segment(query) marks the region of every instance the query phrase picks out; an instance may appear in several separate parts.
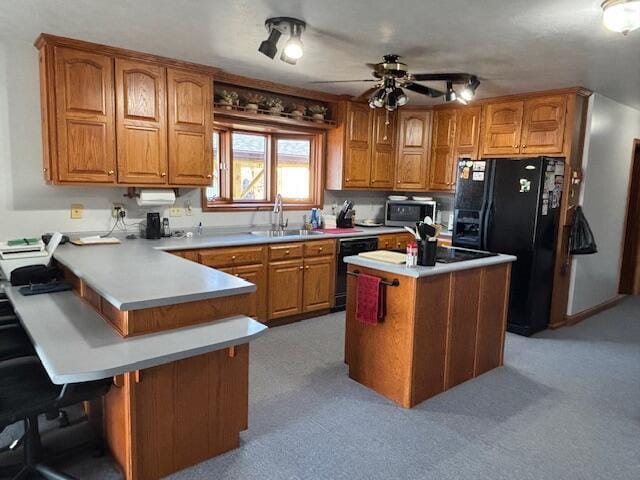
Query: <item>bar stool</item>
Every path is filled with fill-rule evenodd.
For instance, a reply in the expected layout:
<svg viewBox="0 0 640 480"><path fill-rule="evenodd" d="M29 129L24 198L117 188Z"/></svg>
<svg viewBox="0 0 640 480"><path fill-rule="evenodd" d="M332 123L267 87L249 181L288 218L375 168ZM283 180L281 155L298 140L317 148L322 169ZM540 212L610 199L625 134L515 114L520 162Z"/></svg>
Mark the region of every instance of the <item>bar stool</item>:
<svg viewBox="0 0 640 480"><path fill-rule="evenodd" d="M19 357L26 356L31 356L35 355L35 352L31 342L27 334L19 324L16 323L12 324L0 325L0 361L8 360Z"/></svg>
<svg viewBox="0 0 640 480"><path fill-rule="evenodd" d="M0 430L13 423L23 420L25 429L24 442L24 466L12 480L28 479L34 473L51 480L75 480L70 476L56 471L42 463L42 447L38 424L38 415L85 401L96 399L107 393L111 384L111 379L72 384L56 385L51 382L37 356L10 359L0 362Z"/></svg>

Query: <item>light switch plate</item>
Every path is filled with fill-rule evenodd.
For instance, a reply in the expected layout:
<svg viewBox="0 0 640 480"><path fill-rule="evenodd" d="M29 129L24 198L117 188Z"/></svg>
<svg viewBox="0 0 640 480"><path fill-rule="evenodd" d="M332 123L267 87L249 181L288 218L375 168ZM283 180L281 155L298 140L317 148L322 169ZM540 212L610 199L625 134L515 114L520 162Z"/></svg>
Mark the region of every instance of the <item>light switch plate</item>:
<svg viewBox="0 0 640 480"><path fill-rule="evenodd" d="M71 219L81 219L83 215L83 208L84 208L82 204L72 204L70 208L70 213Z"/></svg>
<svg viewBox="0 0 640 480"><path fill-rule="evenodd" d="M173 217L179 217L183 216L183 213L184 209L180 207L173 207L171 208L170 209L170 216Z"/></svg>

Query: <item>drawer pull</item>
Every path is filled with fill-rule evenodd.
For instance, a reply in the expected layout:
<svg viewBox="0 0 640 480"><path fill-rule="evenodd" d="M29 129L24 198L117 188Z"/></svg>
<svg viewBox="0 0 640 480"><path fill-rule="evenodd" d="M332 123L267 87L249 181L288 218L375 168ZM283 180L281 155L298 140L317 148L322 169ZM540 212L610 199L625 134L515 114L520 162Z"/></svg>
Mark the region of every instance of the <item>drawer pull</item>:
<svg viewBox="0 0 640 480"><path fill-rule="evenodd" d="M230 258L233 260L237 259L236 258L236 256L234 255Z"/></svg>
<svg viewBox="0 0 640 480"><path fill-rule="evenodd" d="M287 255L291 254L290 253L290 250L286 250L285 253Z"/></svg>
<svg viewBox="0 0 640 480"><path fill-rule="evenodd" d="M302 269L305 267L301 266L299 268L300 270L304 270Z"/></svg>
<svg viewBox="0 0 640 480"><path fill-rule="evenodd" d="M320 252L324 251L323 250L323 247L319 247L318 250Z"/></svg>

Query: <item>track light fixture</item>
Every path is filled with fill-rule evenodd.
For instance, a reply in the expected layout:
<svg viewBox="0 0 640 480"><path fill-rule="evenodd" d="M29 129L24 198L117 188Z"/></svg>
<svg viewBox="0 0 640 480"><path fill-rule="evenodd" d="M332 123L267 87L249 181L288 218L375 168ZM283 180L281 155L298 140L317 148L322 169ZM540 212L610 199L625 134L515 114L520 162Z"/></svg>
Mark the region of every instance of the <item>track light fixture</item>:
<svg viewBox="0 0 640 480"><path fill-rule="evenodd" d="M453 88L453 84L451 81L447 81L446 84L446 91L444 97L445 102L449 102L454 101L458 98L456 93L454 89Z"/></svg>
<svg viewBox="0 0 640 480"><path fill-rule="evenodd" d="M280 58L283 61L290 64L296 64L299 59L303 56L303 44L301 40L301 36L306 27L306 23L301 20L289 17L276 17L265 20L265 26L269 34L268 39L262 42L258 50L260 52L272 59L275 58L278 49L277 45L280 38L283 34L290 35L282 51Z"/></svg>

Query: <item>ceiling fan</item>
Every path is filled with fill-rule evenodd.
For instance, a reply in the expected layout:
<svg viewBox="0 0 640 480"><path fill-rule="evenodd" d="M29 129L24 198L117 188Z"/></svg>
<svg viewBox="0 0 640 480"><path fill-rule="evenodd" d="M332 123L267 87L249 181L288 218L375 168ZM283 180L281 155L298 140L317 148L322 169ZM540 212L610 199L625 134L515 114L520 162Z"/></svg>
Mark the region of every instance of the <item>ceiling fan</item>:
<svg viewBox="0 0 640 480"><path fill-rule="evenodd" d="M480 82L477 76L466 73L454 73L416 74L410 73L408 65L399 61L401 57L396 54L388 54L383 56L383 61L379 63L366 63L372 70L373 79L353 80L324 81L312 82L317 84L328 83L375 82L375 85L358 96L356 100L369 98L369 104L371 108L385 108L391 111L406 104L409 100L402 88L434 98L444 97L445 101L458 101L465 104L473 98ZM446 92L417 83L422 81L432 82L437 81L446 81ZM463 85L459 93L454 88L454 84Z"/></svg>

